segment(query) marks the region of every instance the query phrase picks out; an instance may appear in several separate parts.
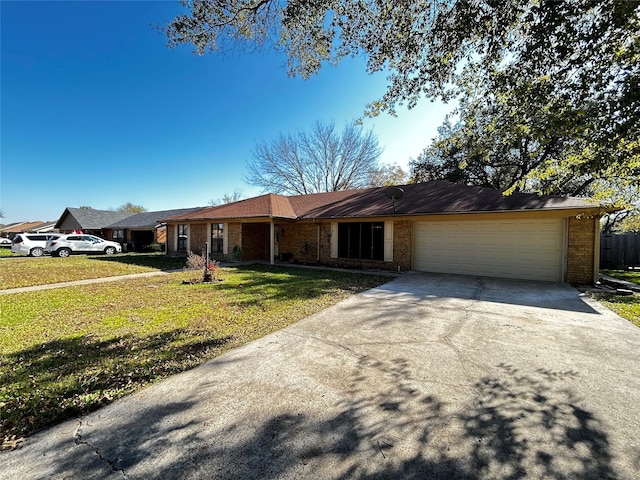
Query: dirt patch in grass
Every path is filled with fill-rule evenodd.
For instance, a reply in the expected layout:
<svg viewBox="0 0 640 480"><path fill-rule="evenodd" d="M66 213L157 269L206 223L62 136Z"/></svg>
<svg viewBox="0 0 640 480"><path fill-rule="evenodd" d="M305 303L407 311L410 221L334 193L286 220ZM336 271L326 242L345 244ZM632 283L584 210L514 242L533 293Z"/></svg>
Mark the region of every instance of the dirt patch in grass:
<svg viewBox="0 0 640 480"><path fill-rule="evenodd" d="M168 376L194 367L228 350L277 330L340 301L350 295L389 281L388 277L352 273L281 267L254 266L220 269L221 282L185 285L181 282L193 278L193 272L99 284L0 296L0 439L22 437L65 419L88 413L112 401Z"/></svg>

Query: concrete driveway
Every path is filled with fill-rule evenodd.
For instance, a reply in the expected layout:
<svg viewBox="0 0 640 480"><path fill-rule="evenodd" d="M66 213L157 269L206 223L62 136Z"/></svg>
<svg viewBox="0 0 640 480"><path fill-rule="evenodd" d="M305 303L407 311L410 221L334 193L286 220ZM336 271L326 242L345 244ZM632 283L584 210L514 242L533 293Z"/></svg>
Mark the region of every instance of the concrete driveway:
<svg viewBox="0 0 640 480"><path fill-rule="evenodd" d="M21 450L0 454L0 478L145 479L251 479L480 478L503 479L534 478L571 479L640 478L640 330L568 286L472 277L409 273L378 288L356 296L292 326L115 403L80 420L68 422L29 438Z"/></svg>

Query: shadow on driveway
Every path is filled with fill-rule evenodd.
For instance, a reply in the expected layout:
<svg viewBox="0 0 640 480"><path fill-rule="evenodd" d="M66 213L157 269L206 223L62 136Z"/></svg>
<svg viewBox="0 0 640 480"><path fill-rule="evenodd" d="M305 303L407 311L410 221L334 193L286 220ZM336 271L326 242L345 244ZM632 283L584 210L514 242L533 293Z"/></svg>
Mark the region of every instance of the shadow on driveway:
<svg viewBox="0 0 640 480"><path fill-rule="evenodd" d="M352 297L331 308L84 417L32 437L22 449L4 454L0 478L261 479L315 478L324 479L511 479L534 478L575 479L639 478L640 405L640 330L566 285L415 274L403 276L383 286Z"/></svg>

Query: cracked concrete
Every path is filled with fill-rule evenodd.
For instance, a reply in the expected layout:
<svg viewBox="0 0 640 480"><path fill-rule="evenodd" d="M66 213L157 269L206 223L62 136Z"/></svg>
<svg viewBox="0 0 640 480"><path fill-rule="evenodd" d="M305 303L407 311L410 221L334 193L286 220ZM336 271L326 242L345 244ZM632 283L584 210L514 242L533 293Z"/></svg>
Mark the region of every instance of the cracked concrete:
<svg viewBox="0 0 640 480"><path fill-rule="evenodd" d="M640 405L640 330L567 285L409 273L382 286L353 297L285 329L230 352L194 370L178 375L75 421L66 422L29 438L20 450L0 454L0 479L80 478L103 479L390 478L582 478L639 479Z"/></svg>
<svg viewBox="0 0 640 480"><path fill-rule="evenodd" d="M110 469L116 472L121 472L123 479L129 479L123 469L117 468L117 461L104 457L101 452L100 449L92 445L88 442L82 440L81 429L82 431L83 420L81 417L78 421L78 426L74 434L74 442L76 445L89 447L96 455L101 461L106 463Z"/></svg>

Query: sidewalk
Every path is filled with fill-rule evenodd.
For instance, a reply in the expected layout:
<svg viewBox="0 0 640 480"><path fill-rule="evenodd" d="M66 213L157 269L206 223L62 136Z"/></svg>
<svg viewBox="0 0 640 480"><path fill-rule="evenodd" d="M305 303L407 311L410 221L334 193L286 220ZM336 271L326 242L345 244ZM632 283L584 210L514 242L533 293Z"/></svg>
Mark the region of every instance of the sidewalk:
<svg viewBox="0 0 640 480"><path fill-rule="evenodd" d="M159 271L133 274L121 275L109 277L104 277L74 281L24 287L0 290L0 295L6 294L30 292L35 291L59 288L72 286L92 284L95 283L110 282L133 278L149 277L168 274L182 271L181 269L179 270Z"/></svg>
<svg viewBox="0 0 640 480"><path fill-rule="evenodd" d="M601 274L600 273L599 278L600 283L618 289L623 289L630 290L636 293L640 293L640 285L630 282L609 276Z"/></svg>

